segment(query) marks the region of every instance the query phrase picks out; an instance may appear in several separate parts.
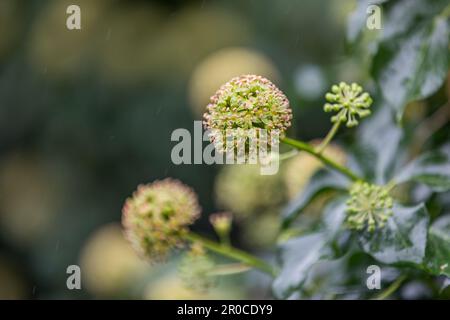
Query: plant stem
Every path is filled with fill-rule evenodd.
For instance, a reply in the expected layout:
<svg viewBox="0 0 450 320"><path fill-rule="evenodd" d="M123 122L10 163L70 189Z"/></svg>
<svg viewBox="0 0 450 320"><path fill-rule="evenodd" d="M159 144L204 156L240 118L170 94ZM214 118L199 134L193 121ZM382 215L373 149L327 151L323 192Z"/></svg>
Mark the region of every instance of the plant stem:
<svg viewBox="0 0 450 320"><path fill-rule="evenodd" d="M312 146L304 142L289 138L281 138L280 141L297 149L302 150L314 156L330 167L331 167L354 181L364 180L361 178L349 169L348 168L337 163L322 154L318 153Z"/></svg>
<svg viewBox="0 0 450 320"><path fill-rule="evenodd" d="M321 154L333 138L337 132L340 126L341 122L342 121L336 121L333 126L328 133L322 142L317 148L317 150L316 150L318 154Z"/></svg>
<svg viewBox="0 0 450 320"><path fill-rule="evenodd" d="M375 297L376 300L383 300L387 298L399 288L403 282L407 278L406 275L402 275L396 279L388 288Z"/></svg>
<svg viewBox="0 0 450 320"><path fill-rule="evenodd" d="M227 233L222 233L218 234L220 241L220 243L227 246L231 246L231 244L229 232Z"/></svg>
<svg viewBox="0 0 450 320"><path fill-rule="evenodd" d="M232 247L228 245L220 244L195 233L191 232L184 237L188 240L192 242L198 242L200 243L210 250L215 252L226 257L239 261L249 266L253 267L274 277L276 273L275 269L264 261L254 256L236 248Z"/></svg>

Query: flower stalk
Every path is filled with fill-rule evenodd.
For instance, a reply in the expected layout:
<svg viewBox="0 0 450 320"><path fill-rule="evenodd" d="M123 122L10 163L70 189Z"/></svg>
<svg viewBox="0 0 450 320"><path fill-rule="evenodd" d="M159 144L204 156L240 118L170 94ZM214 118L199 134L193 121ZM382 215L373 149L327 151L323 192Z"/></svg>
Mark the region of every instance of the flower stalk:
<svg viewBox="0 0 450 320"><path fill-rule="evenodd" d="M402 284L407 278L407 276L406 275L402 275L394 281L389 287L374 298L376 300L383 300L389 298Z"/></svg>
<svg viewBox="0 0 450 320"><path fill-rule="evenodd" d="M220 244L210 240L202 236L192 232L185 234L184 238L189 241L201 243L204 247L214 252L226 257L239 261L248 266L253 267L269 275L274 277L277 273L275 269L264 261L250 254L236 248L224 244Z"/></svg>
<svg viewBox="0 0 450 320"><path fill-rule="evenodd" d="M316 150L318 154L322 154L322 153L334 137L337 132L339 129L341 122L335 122L333 126L326 136L322 142L317 148L317 150Z"/></svg>
<svg viewBox="0 0 450 320"><path fill-rule="evenodd" d="M280 139L280 141L295 148L306 152L312 155L323 162L323 163L336 170L347 177L353 181L364 180L348 168L339 164L320 153L314 149L311 145L304 142L289 138L285 137L285 138Z"/></svg>

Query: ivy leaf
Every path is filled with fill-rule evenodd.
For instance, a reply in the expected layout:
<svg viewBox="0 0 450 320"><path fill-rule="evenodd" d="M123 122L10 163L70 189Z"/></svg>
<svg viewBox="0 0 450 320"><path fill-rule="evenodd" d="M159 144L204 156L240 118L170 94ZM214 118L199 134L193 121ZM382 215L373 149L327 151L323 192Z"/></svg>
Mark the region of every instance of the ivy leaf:
<svg viewBox="0 0 450 320"><path fill-rule="evenodd" d="M368 179L373 181L378 184L385 184L391 175L396 163L403 157L400 150L400 142L403 136L402 130L396 125L392 117L392 114L389 108L380 107L371 120L364 123L358 132L358 139L356 147L353 151L355 159L350 162L350 167Z"/></svg>
<svg viewBox="0 0 450 320"><path fill-rule="evenodd" d="M351 45L358 41L363 31L366 26L366 23L368 16L367 10L370 5L379 5L389 0L361 0L357 2L357 6L354 12L352 12L348 20L347 29L347 40Z"/></svg>
<svg viewBox="0 0 450 320"><path fill-rule="evenodd" d="M428 22L444 10L448 4L448 0L398 0L389 2L384 5L383 16L384 16L383 23L383 29L382 38L384 42L406 34L416 26ZM406 11L409 14L405 14Z"/></svg>
<svg viewBox="0 0 450 320"><path fill-rule="evenodd" d="M445 275L450 278L450 214L447 214L434 222L429 231L428 246L427 244L425 267L429 272L438 275Z"/></svg>
<svg viewBox="0 0 450 320"><path fill-rule="evenodd" d="M283 298L287 298L293 292L302 286L307 277L308 273L313 265L322 259L328 259L332 257L332 249L327 245L326 236L323 232L318 232L296 238L288 241L281 246L281 259L283 263L282 269L273 283L273 292L276 297Z"/></svg>
<svg viewBox="0 0 450 320"><path fill-rule="evenodd" d="M273 292L276 297L283 298L287 298L304 284L313 266L320 261L336 258L336 252L333 248L332 244L341 231L341 226L345 217L345 202L343 198L339 198L327 206L324 213L324 224L322 229L317 232L295 238L287 241L280 246L280 257L282 264L281 271L273 283Z"/></svg>
<svg viewBox="0 0 450 320"><path fill-rule="evenodd" d="M421 265L424 259L427 240L427 233L429 221L428 213L423 203L413 207L404 207L395 203L393 210L393 216L390 217L384 227L372 233L365 231L359 233L359 242L364 251L369 254L382 263L391 264L411 263L417 265Z"/></svg>
<svg viewBox="0 0 450 320"><path fill-rule="evenodd" d="M398 174L394 179L398 184L410 181L415 181L423 183L429 187L434 191L439 192L444 192L450 190L450 144L444 146L441 150L433 151L425 154L414 160L410 163L402 170Z"/></svg>
<svg viewBox="0 0 450 320"><path fill-rule="evenodd" d="M443 17L437 16L428 23L422 23L409 32L393 40L389 39L381 42L372 64L372 74L384 98L397 113L397 118L401 119L405 107L408 102L428 97L436 91L443 84L449 65L449 56L448 52L449 38L449 30L448 21Z"/></svg>
<svg viewBox="0 0 450 320"><path fill-rule="evenodd" d="M323 168L313 175L306 187L298 195L298 196L285 207L282 213L283 221L283 228L287 228L294 219L299 215L300 211L306 207L314 198L323 192L334 189L342 190L348 188L350 182L345 177L332 171Z"/></svg>

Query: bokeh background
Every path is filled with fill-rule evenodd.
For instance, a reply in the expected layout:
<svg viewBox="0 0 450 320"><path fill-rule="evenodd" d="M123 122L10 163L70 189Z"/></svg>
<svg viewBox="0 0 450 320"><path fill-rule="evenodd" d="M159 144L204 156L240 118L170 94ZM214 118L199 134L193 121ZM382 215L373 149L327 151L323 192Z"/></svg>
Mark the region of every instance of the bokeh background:
<svg viewBox="0 0 450 320"><path fill-rule="evenodd" d="M171 132L177 128L186 128L193 133L193 120L200 120L208 99L221 84L234 76L246 73L256 73L272 79L290 98L295 116L292 134L307 141L323 136L329 128L329 115L322 113L323 95L331 84L341 80L365 83L367 77L364 54L348 53L344 41L347 15L355 6L355 0L252 0L146 0L0 0L0 298L44 299L63 298L136 298L153 299L176 298L270 298L266 279L252 273L227 278L210 292L195 292L185 287L177 275L176 261L170 261L164 266L150 266L139 260L122 237L120 221L123 202L139 184L170 176L181 180L197 190L204 214L195 227L197 231L212 235L207 214L220 210L233 210L238 217L233 235L233 244L263 252L274 242L270 235L277 231L277 209L283 200L282 189L298 191L304 181L260 180L251 170L205 165L174 165L171 161ZM66 27L66 9L71 3L81 6L82 30L69 31ZM81 265L83 290L68 290L66 268L71 264ZM315 170L317 162L302 158L299 167ZM245 183L261 183L257 189L247 188ZM241 190L249 193L240 200Z"/></svg>

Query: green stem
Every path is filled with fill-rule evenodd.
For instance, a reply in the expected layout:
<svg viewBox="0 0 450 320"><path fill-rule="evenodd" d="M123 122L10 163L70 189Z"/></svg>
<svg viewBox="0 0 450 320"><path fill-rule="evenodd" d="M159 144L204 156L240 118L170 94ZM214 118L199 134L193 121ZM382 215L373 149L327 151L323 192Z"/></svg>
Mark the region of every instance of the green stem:
<svg viewBox="0 0 450 320"><path fill-rule="evenodd" d="M342 121L336 121L333 126L330 130L327 135L322 142L318 147L316 151L317 151L318 154L321 154L333 138L337 132L340 126L341 122Z"/></svg>
<svg viewBox="0 0 450 320"><path fill-rule="evenodd" d="M218 234L221 244L223 244L227 246L231 246L231 244L229 232L225 233L221 232L222 233L218 233Z"/></svg>
<svg viewBox="0 0 450 320"><path fill-rule="evenodd" d="M264 261L254 256L236 248L226 245L217 243L195 233L191 232L184 237L188 240L192 242L198 242L205 246L208 249L226 257L239 261L249 266L253 267L274 277L277 274L273 267L268 264Z"/></svg>
<svg viewBox="0 0 450 320"><path fill-rule="evenodd" d="M351 171L350 169L335 162L322 154L318 153L312 146L304 142L289 138L281 138L280 141L291 146L295 148L306 152L314 156L330 167L338 171L349 178L354 181L363 180L363 179Z"/></svg>
<svg viewBox="0 0 450 320"><path fill-rule="evenodd" d="M387 298L399 288L403 282L407 278L406 275L403 275L398 278L385 290L375 297L376 300L383 300Z"/></svg>

